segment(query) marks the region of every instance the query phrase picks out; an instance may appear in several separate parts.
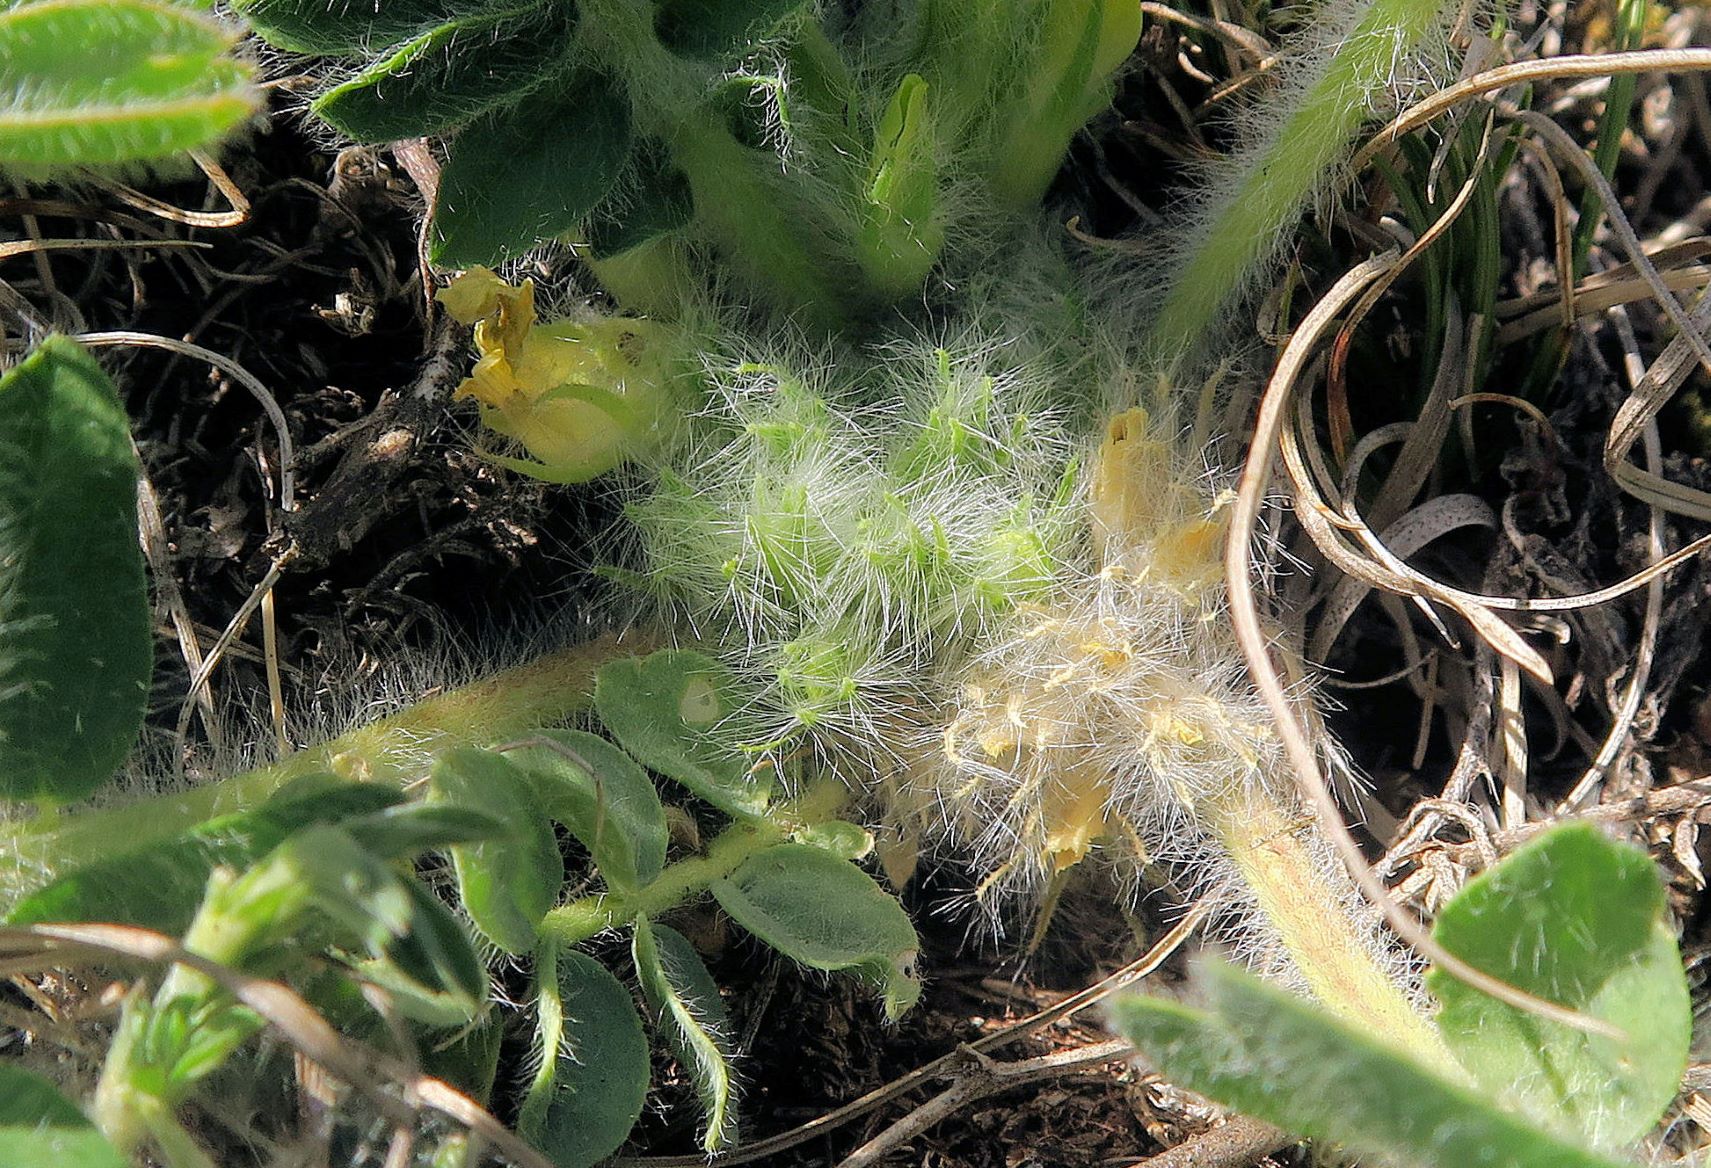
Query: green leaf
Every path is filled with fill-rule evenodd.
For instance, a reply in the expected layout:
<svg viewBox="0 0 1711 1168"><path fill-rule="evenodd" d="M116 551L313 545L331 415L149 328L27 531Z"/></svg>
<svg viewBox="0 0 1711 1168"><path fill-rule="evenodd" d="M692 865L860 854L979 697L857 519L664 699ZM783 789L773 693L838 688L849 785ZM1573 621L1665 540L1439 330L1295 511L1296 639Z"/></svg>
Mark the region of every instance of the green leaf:
<svg viewBox="0 0 1711 1168"><path fill-rule="evenodd" d="M351 963L361 976L391 993L393 1008L406 1017L436 1026L461 1026L478 1017L486 1004L488 984L485 968L466 928L433 893L413 879L402 882L410 897L409 926L377 957Z"/></svg>
<svg viewBox="0 0 1711 1168"><path fill-rule="evenodd" d="M459 748L441 757L431 771L428 786L430 800L479 809L502 820L508 826L505 838L451 847L463 907L482 934L506 952L520 956L534 949L538 925L555 903L564 881L564 866L550 822L540 804L531 780L501 755L477 748Z"/></svg>
<svg viewBox="0 0 1711 1168"><path fill-rule="evenodd" d="M275 47L308 54L358 54L376 47L398 44L469 11L472 5L457 0L233 0L233 8L248 20L255 32Z"/></svg>
<svg viewBox="0 0 1711 1168"><path fill-rule="evenodd" d="M126 1168L126 1162L74 1104L67 1100L49 1080L21 1068L0 1063L0 1168Z"/></svg>
<svg viewBox="0 0 1711 1168"><path fill-rule="evenodd" d="M0 11L0 165L30 171L160 160L190 149L210 146L249 117L260 104L251 66L227 56L238 32L188 6L156 0L41 0Z"/></svg>
<svg viewBox="0 0 1711 1168"><path fill-rule="evenodd" d="M77 868L22 900L5 919L13 926L44 922L98 922L133 925L178 935L188 927L206 890L210 873L217 867L247 870L297 830L315 823L334 823L379 812L401 799L399 792L378 786L351 783L326 776L328 785L298 782L282 790L259 808L209 820L181 834Z"/></svg>
<svg viewBox="0 0 1711 1168"><path fill-rule="evenodd" d="M564 1036L568 1049L558 1054L541 1130L537 1133L524 1132L562 1168L586 1168L606 1158L622 1144L639 1117L651 1081L647 1039L628 990L600 964L579 952L559 953L557 985L564 1016Z"/></svg>
<svg viewBox="0 0 1711 1168"><path fill-rule="evenodd" d="M707 1122L700 1142L704 1151L712 1155L735 1138L734 1087L730 1063L730 1019L716 985L693 946L677 931L641 918L637 919L632 950L643 993L676 1058L696 1085Z"/></svg>
<svg viewBox="0 0 1711 1168"><path fill-rule="evenodd" d="M575 228L607 195L621 172L630 149L631 133L628 102L609 80L592 74L554 82L511 109L495 112L470 125L453 140L442 175L434 221L433 260L452 267L494 264Z"/></svg>
<svg viewBox="0 0 1711 1168"><path fill-rule="evenodd" d="M619 188L606 198L587 223L586 236L593 257L604 260L687 226L694 215L693 196L686 177L671 164L666 148L654 141L646 141L634 151L630 167Z"/></svg>
<svg viewBox="0 0 1711 1168"><path fill-rule="evenodd" d="M343 822L342 826L368 851L382 859L405 859L426 851L440 850L450 846L506 838L510 831L509 824L493 815L470 807L416 802L392 807Z"/></svg>
<svg viewBox="0 0 1711 1168"><path fill-rule="evenodd" d="M611 662L597 672L594 704L602 721L623 748L643 764L677 782L720 809L737 816L757 816L765 812L772 794L771 778L752 769L747 757L720 744L712 731L731 714L730 697L734 687L728 671L705 654L682 650L661 650L644 659L633 658Z"/></svg>
<svg viewBox="0 0 1711 1168"><path fill-rule="evenodd" d="M651 779L634 760L600 737L581 731L544 731L537 736L551 745L524 746L506 755L530 780L546 814L562 825L588 849L606 882L617 891L633 892L655 880L664 865L669 836L664 810Z"/></svg>
<svg viewBox="0 0 1711 1168"><path fill-rule="evenodd" d="M738 924L781 953L814 968L831 971L849 970L880 985L888 1018L897 1019L919 999L920 985L916 971L919 943L911 922L897 900L857 867L816 846L787 842L760 851L742 864L729 878L717 881L710 887L718 902Z"/></svg>
<svg viewBox="0 0 1711 1168"><path fill-rule="evenodd" d="M1630 1144L1650 1131L1674 1099L1687 1059L1692 1020L1688 989L1677 942L1666 920L1665 892L1656 868L1644 851L1610 840L1591 824L1560 827L1523 847L1470 883L1440 914L1433 934L1446 949L1502 981L1619 1028L1627 1041L1587 1034L1518 1010L1436 969L1429 976L1429 986L1443 1004L1438 1020L1446 1042L1484 1091L1564 1133L1612 1150Z"/></svg>
<svg viewBox="0 0 1711 1168"><path fill-rule="evenodd" d="M504 1028L501 1012L491 1008L477 1020L448 1035L443 1032L419 1034L420 1061L423 1072L451 1084L484 1106L488 1105L496 1078Z"/></svg>
<svg viewBox="0 0 1711 1168"><path fill-rule="evenodd" d="M448 132L499 106L508 106L540 86L566 53L575 25L575 8L569 5L524 3L480 11L440 25L397 45L390 53L312 102L310 111L356 141L379 143Z"/></svg>
<svg viewBox="0 0 1711 1168"><path fill-rule="evenodd" d="M1225 965L1204 966L1201 980L1212 1007L1209 1013L1155 998L1131 996L1112 1003L1114 1027L1168 1080L1261 1120L1314 1139L1341 1145L1350 1153L1388 1163L1431 1168L1472 1164L1484 1168L1616 1168L1616 1163L1494 1107L1488 1094L1450 1081L1421 1066L1377 1036L1352 1029L1306 1002Z"/></svg>
<svg viewBox="0 0 1711 1168"><path fill-rule="evenodd" d="M127 420L113 385L92 357L66 337L52 337L0 379L0 593L0 797L64 803L83 797L109 780L128 753L141 725L152 660L149 609L136 524L135 500L138 471Z"/></svg>
<svg viewBox="0 0 1711 1168"><path fill-rule="evenodd" d="M655 27L658 38L669 49L683 55L721 59L744 54L794 13L810 11L810 6L802 0L661 0L656 9Z"/></svg>

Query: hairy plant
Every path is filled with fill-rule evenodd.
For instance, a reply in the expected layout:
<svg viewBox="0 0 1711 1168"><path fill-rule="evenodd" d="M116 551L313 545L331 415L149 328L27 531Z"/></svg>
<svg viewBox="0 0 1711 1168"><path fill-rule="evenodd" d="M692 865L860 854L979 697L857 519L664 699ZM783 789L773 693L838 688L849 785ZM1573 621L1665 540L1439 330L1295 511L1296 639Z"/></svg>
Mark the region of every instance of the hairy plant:
<svg viewBox="0 0 1711 1168"><path fill-rule="evenodd" d="M925 0L867 5L851 17L803 0L749 0L721 5L692 0L525 0L509 5L391 0L355 8L304 0L243 0L237 6L272 45L323 57L325 81L309 110L337 131L363 142L451 134L433 222L435 260L450 266L488 265L558 237L581 243L608 287L638 309L674 306L710 274L823 324L836 327L919 292L949 236L990 235L1039 201L1078 128L1108 100L1109 81L1140 33L1138 7L1115 0Z"/></svg>

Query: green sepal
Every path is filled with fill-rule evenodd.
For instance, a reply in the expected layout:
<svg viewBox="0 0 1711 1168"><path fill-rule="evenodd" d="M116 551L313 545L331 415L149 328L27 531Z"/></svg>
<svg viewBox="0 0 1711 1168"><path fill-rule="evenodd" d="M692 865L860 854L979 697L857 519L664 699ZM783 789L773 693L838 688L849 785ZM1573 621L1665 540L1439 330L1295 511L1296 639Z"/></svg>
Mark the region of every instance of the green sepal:
<svg viewBox="0 0 1711 1168"><path fill-rule="evenodd" d="M107 783L128 754L142 724L152 661L151 621L136 521L137 462L126 417L113 384L91 356L67 337L51 337L0 379L0 724L0 798L67 804Z"/></svg>
<svg viewBox="0 0 1711 1168"><path fill-rule="evenodd" d="M747 859L730 877L714 882L711 889L719 904L739 925L782 954L816 969L853 972L881 988L887 1017L895 1021L919 999L921 987L916 968L920 941L900 903L862 870L817 846L786 842L766 849Z"/></svg>

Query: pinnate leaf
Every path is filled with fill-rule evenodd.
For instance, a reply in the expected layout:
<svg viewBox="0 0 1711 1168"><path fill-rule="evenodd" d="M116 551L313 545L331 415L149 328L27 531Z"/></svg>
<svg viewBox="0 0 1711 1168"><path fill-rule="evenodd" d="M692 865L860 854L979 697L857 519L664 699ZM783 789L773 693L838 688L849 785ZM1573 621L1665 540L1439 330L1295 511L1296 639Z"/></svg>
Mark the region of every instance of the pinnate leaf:
<svg viewBox="0 0 1711 1168"><path fill-rule="evenodd" d="M30 173L71 167L156 161L190 149L209 146L249 117L259 104L251 66L227 55L238 34L209 15L167 0L40 0L7 7L0 15L0 164Z"/></svg>
<svg viewBox="0 0 1711 1168"><path fill-rule="evenodd" d="M141 726L152 657L149 610L136 525L135 497L138 471L126 417L111 382L92 357L66 337L52 337L0 379L0 577L0 797L67 803L88 794L108 780L126 756Z"/></svg>
<svg viewBox="0 0 1711 1168"><path fill-rule="evenodd" d="M896 1019L919 999L920 985L916 970L919 942L909 918L897 900L859 868L823 849L809 844L785 843L761 850L742 864L730 877L715 882L711 888L718 902L739 925L781 953L811 967L831 971L849 970L879 985L888 1018Z"/></svg>
<svg viewBox="0 0 1711 1168"><path fill-rule="evenodd" d="M1510 985L1615 1026L1625 1039L1590 1034L1526 1014L1436 969L1429 976L1430 987L1443 1004L1437 1020L1447 1043L1484 1091L1564 1133L1612 1150L1630 1144L1652 1129L1674 1098L1686 1064L1691 1030L1691 1005L1679 948L1666 920L1665 892L1655 865L1643 851L1610 840L1590 824L1559 827L1518 850L1465 887L1439 916L1433 935L1446 949Z"/></svg>
<svg viewBox="0 0 1711 1168"><path fill-rule="evenodd" d="M728 671L705 654L683 650L661 650L644 659L634 658L612 662L598 670L594 703L604 725L633 757L724 811L741 817L763 814L770 800L772 783L765 772L754 771L747 757L721 744L711 732L731 714L730 697L734 687Z"/></svg>
<svg viewBox="0 0 1711 1168"><path fill-rule="evenodd" d="M1167 1079L1258 1119L1380 1162L1431 1168L1449 1165L1478 1165L1482 1168L1617 1168L1615 1162L1494 1106L1488 1093L1443 1078L1374 1035L1354 1030L1303 1000L1226 965L1212 964L1201 971L1210 1013L1156 998L1131 995L1112 1004L1114 1026Z"/></svg>

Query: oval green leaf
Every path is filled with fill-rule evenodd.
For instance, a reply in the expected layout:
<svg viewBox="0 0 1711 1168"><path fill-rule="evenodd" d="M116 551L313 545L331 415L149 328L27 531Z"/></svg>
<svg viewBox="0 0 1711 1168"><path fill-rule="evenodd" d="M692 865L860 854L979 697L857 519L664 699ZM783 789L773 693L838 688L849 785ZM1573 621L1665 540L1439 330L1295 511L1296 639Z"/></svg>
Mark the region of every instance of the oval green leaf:
<svg viewBox="0 0 1711 1168"><path fill-rule="evenodd" d="M450 145L434 217L433 260L450 268L496 263L576 228L612 189L630 151L631 131L628 102L607 78L585 73L553 82L518 105L489 115L465 128Z"/></svg>
<svg viewBox="0 0 1711 1168"><path fill-rule="evenodd" d="M597 671L594 703L601 720L625 750L643 764L678 783L720 809L737 816L763 815L771 799L772 785L767 773L754 771L747 757L720 743L712 732L731 714L732 679L722 665L704 654L683 650L661 650L644 659L633 658L612 662Z"/></svg>
<svg viewBox="0 0 1711 1168"><path fill-rule="evenodd" d="M451 847L462 903L479 931L502 950L514 955L526 954L534 948L537 926L554 904L564 881L564 866L550 822L537 799L532 782L500 754L468 747L453 750L435 763L428 781L428 800L477 809L506 823L506 837Z"/></svg>
<svg viewBox="0 0 1711 1168"><path fill-rule="evenodd" d="M379 143L448 132L499 106L509 106L541 86L567 51L575 25L575 9L568 5L531 3L490 8L450 21L404 41L385 56L312 102L310 111L356 141Z"/></svg>
<svg viewBox="0 0 1711 1168"><path fill-rule="evenodd" d="M1302 1000L1226 965L1205 966L1201 980L1213 1010L1206 1013L1175 1002L1135 995L1112 1003L1114 1025L1166 1079L1258 1119L1382 1163L1431 1168L1473 1164L1483 1168L1618 1168L1617 1163L1495 1107L1486 1093L1443 1079L1374 1035L1358 1032Z"/></svg>
<svg viewBox="0 0 1711 1168"><path fill-rule="evenodd" d="M149 0L41 0L0 11L0 164L30 173L79 166L119 164L163 159L186 150L210 146L253 114L259 103L251 66L227 55L239 33L187 5Z"/></svg>
<svg viewBox="0 0 1711 1168"><path fill-rule="evenodd" d="M1434 968L1428 984L1443 1004L1437 1020L1446 1042L1481 1087L1504 1102L1565 1133L1611 1150L1629 1145L1650 1131L1674 1099L1687 1060L1693 1014L1680 952L1666 918L1665 892L1656 867L1644 851L1612 841L1590 824L1560 827L1521 848L1469 884L1441 911L1433 935L1446 949L1511 986L1614 1025L1626 1040L1589 1034L1522 1012Z"/></svg>
<svg viewBox="0 0 1711 1168"><path fill-rule="evenodd" d="M64 803L83 797L109 780L127 755L141 726L152 661L149 608L136 524L137 467L127 420L111 382L93 358L68 338L52 337L0 379L0 602L0 797Z"/></svg>
<svg viewBox="0 0 1711 1168"><path fill-rule="evenodd" d="M66 1099L48 1079L15 1066L0 1064L0 1168L126 1168L127 1163L73 1103Z"/></svg>
<svg viewBox="0 0 1711 1168"><path fill-rule="evenodd" d="M763 850L744 862L730 877L714 882L711 889L718 902L739 925L781 953L811 967L831 971L851 971L880 986L888 1018L898 1018L918 1000L921 990L916 968L920 941L899 901L858 868L817 846L787 842Z"/></svg>
<svg viewBox="0 0 1711 1168"><path fill-rule="evenodd" d="M603 965L573 950L558 955L558 989L563 1008L565 1050L558 1055L541 1128L532 1138L562 1168L587 1168L607 1157L623 1143L641 1113L650 1082L649 1050L643 1027L628 990Z"/></svg>
<svg viewBox="0 0 1711 1168"><path fill-rule="evenodd" d="M543 810L587 847L607 885L622 892L633 892L655 880L664 865L669 836L664 810L651 779L634 760L600 737L581 731L544 731L537 736L542 744L522 746L506 755L531 780Z"/></svg>
<svg viewBox="0 0 1711 1168"><path fill-rule="evenodd" d="M735 1138L734 1086L730 1060L730 1018L716 985L694 947L677 931L642 918L637 920L632 950L640 982L657 1028L664 1033L673 1053L695 1084L706 1120L701 1140L701 1148L710 1155L726 1146Z"/></svg>

